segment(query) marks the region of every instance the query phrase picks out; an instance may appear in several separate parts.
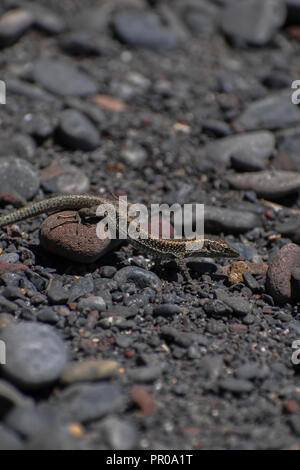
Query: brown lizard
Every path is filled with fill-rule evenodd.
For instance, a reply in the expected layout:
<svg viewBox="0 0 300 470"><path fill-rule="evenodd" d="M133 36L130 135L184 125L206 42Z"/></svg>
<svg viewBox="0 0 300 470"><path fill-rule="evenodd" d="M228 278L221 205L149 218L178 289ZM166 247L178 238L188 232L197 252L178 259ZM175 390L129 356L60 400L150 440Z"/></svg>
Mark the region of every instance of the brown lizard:
<svg viewBox="0 0 300 470"><path fill-rule="evenodd" d="M188 282L192 281L185 262L186 258L193 256L210 257L225 257L234 258L239 256L239 253L225 241L220 238L209 236L204 237L201 246L197 249L197 241L189 239L167 239L153 236L148 231L143 238L132 238L128 232L128 242L139 250L144 251L148 253L155 258L167 260L174 259L179 267L183 272ZM0 227L8 225L40 214L47 213L57 212L70 209L78 210L78 215L80 219L96 215L96 208L104 204L111 204L115 208L116 214L117 228L120 233L121 227L126 227L135 220L128 216L127 210L121 210L117 201L98 195L62 195L53 197L29 204L23 208L15 210L8 214L0 217Z"/></svg>

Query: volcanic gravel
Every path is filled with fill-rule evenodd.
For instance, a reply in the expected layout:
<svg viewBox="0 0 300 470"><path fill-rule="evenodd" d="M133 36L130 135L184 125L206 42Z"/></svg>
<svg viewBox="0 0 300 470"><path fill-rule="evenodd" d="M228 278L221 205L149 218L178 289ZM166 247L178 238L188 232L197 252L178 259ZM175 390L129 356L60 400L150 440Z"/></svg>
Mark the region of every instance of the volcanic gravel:
<svg viewBox="0 0 300 470"><path fill-rule="evenodd" d="M56 233L56 226L62 219L52 218L43 223L40 245L39 231L44 215L1 229L0 252L0 449L198 450L203 449L299 449L300 423L299 349L300 339L300 246L300 110L291 100L297 90L291 84L300 78L300 1L296 0L44 0L36 1L2 0L0 7L0 77L6 84L6 103L0 104L0 192L1 216L29 202L58 194L87 193L126 195L131 203L205 203L205 232L221 236L241 253L238 260L192 258L188 265L195 284L187 284L174 263L155 262L128 244L94 244L94 226L78 225L71 212Z"/></svg>

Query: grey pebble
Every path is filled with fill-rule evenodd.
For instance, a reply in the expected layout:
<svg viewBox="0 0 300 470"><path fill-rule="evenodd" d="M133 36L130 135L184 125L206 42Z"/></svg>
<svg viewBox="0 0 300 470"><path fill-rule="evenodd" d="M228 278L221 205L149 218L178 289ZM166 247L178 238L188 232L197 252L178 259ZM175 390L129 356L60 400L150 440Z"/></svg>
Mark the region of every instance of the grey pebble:
<svg viewBox="0 0 300 470"><path fill-rule="evenodd" d="M0 379L0 416L5 415L9 410L19 406L26 407L33 407L33 399L26 396L21 393L15 386L3 379Z"/></svg>
<svg viewBox="0 0 300 470"><path fill-rule="evenodd" d="M237 378L241 379L250 380L258 378L263 378L267 376L269 372L269 370L267 366L262 366L261 364L253 362L246 362L240 366L235 370L235 374Z"/></svg>
<svg viewBox="0 0 300 470"><path fill-rule="evenodd" d="M153 311L153 315L156 316L161 316L165 317L172 316L176 314L178 314L184 311L185 310L184 308L179 306L180 305L172 304L161 304L156 307L154 307Z"/></svg>
<svg viewBox="0 0 300 470"><path fill-rule="evenodd" d="M298 125L297 127L285 129L278 131L276 135L277 139L277 145L279 153L283 155L283 160L284 164L289 158L292 162L293 168L277 168L283 170L288 169L300 171L299 149L300 141L300 130Z"/></svg>
<svg viewBox="0 0 300 470"><path fill-rule="evenodd" d="M50 286L47 292L49 301L53 304L63 304L67 302L69 295L68 291L63 286L62 282L58 279L53 279L50 284Z"/></svg>
<svg viewBox="0 0 300 470"><path fill-rule="evenodd" d="M231 378L226 378L228 379L223 379L219 381L219 387L223 390L229 391L235 393L251 392L254 388L253 384L247 380Z"/></svg>
<svg viewBox="0 0 300 470"><path fill-rule="evenodd" d="M256 293L260 291L261 289L260 285L259 284L253 276L247 271L246 270L243 274L243 278L246 285L252 292Z"/></svg>
<svg viewBox="0 0 300 470"><path fill-rule="evenodd" d="M125 420L115 416L110 416L105 418L100 422L99 427L100 432L103 437L104 441L106 442L110 449L129 450L136 448L138 435L137 430L133 423L130 423Z"/></svg>
<svg viewBox="0 0 300 470"><path fill-rule="evenodd" d="M13 381L18 384L23 388L30 389L41 388L55 381L59 376L67 361L67 352L64 343L51 326L28 322L12 325L8 325L3 332L2 337L6 344L7 363L3 367L3 373Z"/></svg>
<svg viewBox="0 0 300 470"><path fill-rule="evenodd" d="M65 97L64 103L67 108L74 109L88 117L96 126L102 128L103 124L107 121L104 113L102 109L96 104L92 102L87 101L83 98L74 97L74 96ZM93 154L94 158L98 156L97 149ZM99 153L101 159L103 158L103 154ZM97 157L96 160L97 162Z"/></svg>
<svg viewBox="0 0 300 470"><path fill-rule="evenodd" d="M11 301L7 300L4 296L0 295L0 307L5 310L5 311L10 313L14 313L18 311L18 307L16 303Z"/></svg>
<svg viewBox="0 0 300 470"><path fill-rule="evenodd" d="M201 360L200 364L201 370L203 370L207 378L213 382L217 380L222 370L224 365L223 363L223 359L219 356L215 356L209 355L210 356L206 356Z"/></svg>
<svg viewBox="0 0 300 470"><path fill-rule="evenodd" d="M31 99L36 100L53 103L58 102L57 98L52 95L42 88L35 84L30 83L20 79L12 77L6 82L7 91L19 95L24 96Z"/></svg>
<svg viewBox="0 0 300 470"><path fill-rule="evenodd" d="M246 232L250 230L255 226L261 226L262 224L261 218L256 214L246 211L240 211L232 209L226 208L217 207L206 205L204 211L205 217L204 221L205 227L205 231L209 233L218 233L222 232L237 233L242 233Z"/></svg>
<svg viewBox="0 0 300 470"><path fill-rule="evenodd" d="M79 56L100 55L102 51L102 44L101 37L94 32L89 31L85 30L73 31L60 36L59 40L59 44L62 50L66 52L75 56Z"/></svg>
<svg viewBox="0 0 300 470"><path fill-rule="evenodd" d="M176 44L176 39L171 31L162 25L155 14L142 9L130 9L118 11L113 18L113 26L115 34L121 41L126 43L131 46L148 48L157 51L166 51L174 48Z"/></svg>
<svg viewBox="0 0 300 470"><path fill-rule="evenodd" d="M85 96L85 95L97 93L98 89L98 84L89 76L83 72L80 71L74 66L64 62L51 59L42 58L35 63L33 69L33 77L35 81L41 85L47 90L55 94L63 96Z"/></svg>
<svg viewBox="0 0 300 470"><path fill-rule="evenodd" d="M83 193L88 192L90 185L89 179L82 169L78 168L74 165L64 164L57 173L58 174L51 175L51 171L49 178L45 177L47 172L47 168L43 174L44 178L42 180L42 187L48 192L57 192L61 194Z"/></svg>
<svg viewBox="0 0 300 470"><path fill-rule="evenodd" d="M228 297L223 299L223 302L232 309L234 315L240 316L244 316L252 312L252 306L250 302L240 297Z"/></svg>
<svg viewBox="0 0 300 470"><path fill-rule="evenodd" d="M258 158L254 155L244 154L242 153L232 154L230 161L231 161L231 166L238 171L259 171L264 170L266 166L266 162L262 159Z"/></svg>
<svg viewBox="0 0 300 470"><path fill-rule="evenodd" d="M106 309L106 303L104 299L102 297L98 296L90 296L86 298L81 298L78 303L77 307L79 311L85 311L85 312L93 310L101 311L105 311Z"/></svg>
<svg viewBox="0 0 300 470"><path fill-rule="evenodd" d="M69 290L69 292L68 303L74 301L88 293L89 293L93 292L94 286L94 284L92 276L88 275L89 276L81 277L73 281Z"/></svg>
<svg viewBox="0 0 300 470"><path fill-rule="evenodd" d="M0 450L6 450L4 451L13 450L19 450L23 449L23 443L20 437L15 433L7 427L2 424L0 424Z"/></svg>
<svg viewBox="0 0 300 470"><path fill-rule="evenodd" d="M250 245L245 243L233 242L230 244L238 251L240 256L246 258L247 260L254 261L257 256L257 253L255 249Z"/></svg>
<svg viewBox="0 0 300 470"><path fill-rule="evenodd" d="M223 322L215 320L216 319L209 319L208 323L207 324L207 331L212 334L214 335L223 334L226 329L226 327Z"/></svg>
<svg viewBox="0 0 300 470"><path fill-rule="evenodd" d="M5 419L5 423L13 430L22 436L26 438L39 434L42 430L48 427L51 421L51 415L41 411L34 407L15 406L6 416Z"/></svg>
<svg viewBox="0 0 300 470"><path fill-rule="evenodd" d="M110 413L118 411L123 407L124 397L122 392L118 385L107 382L101 382L103 383L73 385L67 388L60 397L57 405L64 415L70 416L73 421L86 422L92 420L98 419Z"/></svg>
<svg viewBox="0 0 300 470"><path fill-rule="evenodd" d="M131 335L123 334L119 334L115 336L115 338L116 344L120 347L126 349L130 347L132 345L133 339Z"/></svg>
<svg viewBox="0 0 300 470"><path fill-rule="evenodd" d="M239 128L247 131L261 129L275 130L290 127L300 123L300 113L297 106L294 105L291 100L291 91L285 91L262 99L249 104L235 122L234 125Z"/></svg>
<svg viewBox="0 0 300 470"><path fill-rule="evenodd" d="M44 6L36 4L25 5L26 7L32 14L34 18L34 26L39 29L48 34L55 35L63 32L66 26L63 18Z"/></svg>
<svg viewBox="0 0 300 470"><path fill-rule="evenodd" d="M297 414L295 414L291 416L288 421L290 425L293 432L298 436L300 436L300 416Z"/></svg>
<svg viewBox="0 0 300 470"><path fill-rule="evenodd" d="M23 34L32 26L33 22L33 17L30 12L20 8L21 9L14 9L10 10L3 14L0 18L0 47L5 47L9 46L13 44L20 39Z"/></svg>
<svg viewBox="0 0 300 470"><path fill-rule="evenodd" d="M274 153L275 145L275 136L269 131L257 131L259 132L244 133L226 137L209 142L202 150L202 152L207 160L227 166L229 166L232 156L236 155L250 162L253 160L257 162L263 162Z"/></svg>
<svg viewBox="0 0 300 470"><path fill-rule="evenodd" d="M0 158L0 182L1 192L15 193L25 200L30 200L38 191L40 183L40 179L38 173L29 162L23 159L15 157L8 157L10 156Z"/></svg>
<svg viewBox="0 0 300 470"><path fill-rule="evenodd" d="M73 149L88 150L95 150L100 144L100 138L99 133L95 126L90 121L90 120L78 111L73 109L69 109L62 111L58 128L59 139L64 145Z"/></svg>
<svg viewBox="0 0 300 470"><path fill-rule="evenodd" d="M148 287L157 288L161 287L162 283L158 276L154 273L143 269L138 267L128 266L130 267L125 267L116 272L114 279L116 281L121 285L130 281L134 282L137 287L142 288Z"/></svg>
<svg viewBox="0 0 300 470"><path fill-rule="evenodd" d="M5 138L1 139L0 156L6 157L8 155L13 155L22 159L30 161L34 159L36 152L36 145L34 140L30 136L22 134L17 133L9 138Z"/></svg>
<svg viewBox="0 0 300 470"><path fill-rule="evenodd" d="M101 266L99 270L100 275L106 278L112 278L115 274L117 271L117 269L113 266Z"/></svg>
<svg viewBox="0 0 300 470"><path fill-rule="evenodd" d="M285 171L268 170L259 172L236 174L238 175L231 175L226 178L227 180L234 189L252 190L256 193L258 197L274 200L297 193L300 188L300 176L298 172Z"/></svg>
<svg viewBox="0 0 300 470"><path fill-rule="evenodd" d="M53 308L49 307L45 307L38 311L37 315L37 319L42 322L44 323L55 324L59 321L60 317L59 315Z"/></svg>
<svg viewBox="0 0 300 470"><path fill-rule="evenodd" d="M232 312L231 308L223 302L219 300L208 300L204 305L203 307L205 312L209 315L213 315L222 316L227 315Z"/></svg>
<svg viewBox="0 0 300 470"><path fill-rule="evenodd" d="M228 4L224 9L221 16L221 27L224 33L237 45L244 45L245 43L256 46L263 46L270 42L274 35L284 23L286 16L286 10L285 3L281 0L245 0L242 2L233 2Z"/></svg>
<svg viewBox="0 0 300 470"><path fill-rule="evenodd" d="M137 383L151 383L158 379L160 377L161 373L161 366L157 366L153 365L155 366L141 366L136 368L130 369L129 369L127 374L131 380L132 380Z"/></svg>
<svg viewBox="0 0 300 470"><path fill-rule="evenodd" d="M37 113L25 115L22 124L22 131L28 134L32 135L38 139L44 140L45 139L52 135L55 129L56 123L54 118L44 112L37 112Z"/></svg>
<svg viewBox="0 0 300 470"><path fill-rule="evenodd" d="M134 168L138 168L140 167L146 162L148 155L146 151L143 147L135 145L133 145L127 144L121 151L121 156L125 162L127 164Z"/></svg>

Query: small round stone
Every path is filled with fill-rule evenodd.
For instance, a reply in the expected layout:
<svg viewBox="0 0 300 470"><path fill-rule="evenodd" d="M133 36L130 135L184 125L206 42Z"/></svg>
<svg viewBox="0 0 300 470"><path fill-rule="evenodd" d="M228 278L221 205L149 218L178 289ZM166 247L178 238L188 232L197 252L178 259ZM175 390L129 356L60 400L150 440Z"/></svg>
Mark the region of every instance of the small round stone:
<svg viewBox="0 0 300 470"><path fill-rule="evenodd" d="M15 193L26 200L30 200L38 191L40 183L39 175L29 162L23 159L14 157L2 157L0 160L0 183L1 193Z"/></svg>
<svg viewBox="0 0 300 470"><path fill-rule="evenodd" d="M7 326L2 334L2 338L6 345L6 350L7 362L2 369L3 373L18 385L25 389L33 389L43 387L57 380L67 361L67 354L65 346L62 340L51 326L30 322L16 324Z"/></svg>
<svg viewBox="0 0 300 470"><path fill-rule="evenodd" d="M101 311L105 311L106 309L106 303L104 299L100 296L88 296L90 297L80 299L78 303L78 310L81 311L90 311L94 310Z"/></svg>
<svg viewBox="0 0 300 470"><path fill-rule="evenodd" d="M114 278L119 284L123 284L132 281L138 286L142 288L149 287L159 288L162 283L158 276L154 273L143 269L138 267L129 266L121 269L115 274Z"/></svg>
<svg viewBox="0 0 300 470"><path fill-rule="evenodd" d="M100 140L99 133L96 128L91 122L91 121L78 111L73 109L68 109L62 112L58 129L59 137L63 144L73 149L90 150L96 149L100 144Z"/></svg>
<svg viewBox="0 0 300 470"><path fill-rule="evenodd" d="M87 263L92 263L98 259L112 247L110 239L103 240L98 237L96 231L96 224L89 224L79 223L76 218L77 212L73 211L65 211L63 212L54 214L50 216L41 224L40 233L40 243L45 249L53 253L76 262Z"/></svg>
<svg viewBox="0 0 300 470"><path fill-rule="evenodd" d="M80 71L74 66L64 62L51 59L41 58L34 64L33 73L33 78L47 90L55 94L63 96L85 96L85 95L97 93L98 89L98 85L93 79L83 72Z"/></svg>

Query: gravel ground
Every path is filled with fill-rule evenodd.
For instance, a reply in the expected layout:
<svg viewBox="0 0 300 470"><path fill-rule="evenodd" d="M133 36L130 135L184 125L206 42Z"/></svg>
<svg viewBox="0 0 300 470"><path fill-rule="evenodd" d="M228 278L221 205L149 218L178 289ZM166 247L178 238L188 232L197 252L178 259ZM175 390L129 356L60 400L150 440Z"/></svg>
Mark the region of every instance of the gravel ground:
<svg viewBox="0 0 300 470"><path fill-rule="evenodd" d="M300 110L292 101L299 97L291 82L300 78L300 0L87 0L43 1L2 0L0 8L0 78L6 83L6 104L0 104L0 191L1 215L29 202L58 194L93 193L124 195L133 203L205 203L205 232L220 236L240 252L239 260L193 259L188 263L195 285L187 284L172 262L159 266L125 243L108 250L102 245L91 254L91 241L82 231L80 256L90 263L75 262L79 244L74 224L66 224L56 239L49 238L53 227L49 218L39 229L45 216L21 222L0 232L0 363L0 401L0 449L97 449L112 450L153 449L157 450L238 449L299 449L300 411L298 352L300 341L300 155Z"/></svg>

